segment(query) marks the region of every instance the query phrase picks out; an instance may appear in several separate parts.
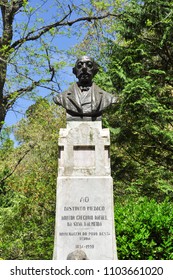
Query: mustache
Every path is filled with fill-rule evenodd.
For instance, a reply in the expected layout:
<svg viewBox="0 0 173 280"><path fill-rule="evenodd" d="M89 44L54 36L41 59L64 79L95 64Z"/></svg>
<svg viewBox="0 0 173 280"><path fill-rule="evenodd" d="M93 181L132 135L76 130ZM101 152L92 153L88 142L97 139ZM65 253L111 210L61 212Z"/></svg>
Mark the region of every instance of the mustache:
<svg viewBox="0 0 173 280"><path fill-rule="evenodd" d="M82 70L78 75L78 77L87 76L91 76L93 74L91 72L87 71L83 72Z"/></svg>

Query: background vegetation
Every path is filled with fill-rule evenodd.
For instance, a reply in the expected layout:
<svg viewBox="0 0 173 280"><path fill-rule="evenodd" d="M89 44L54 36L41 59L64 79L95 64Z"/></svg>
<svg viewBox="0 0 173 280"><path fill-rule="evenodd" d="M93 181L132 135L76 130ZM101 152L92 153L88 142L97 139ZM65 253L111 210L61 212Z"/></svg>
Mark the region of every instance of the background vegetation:
<svg viewBox="0 0 173 280"><path fill-rule="evenodd" d="M82 15L103 16L107 11L115 16L110 15L103 20L86 21L85 35L81 43L68 51L68 57L86 53L94 56L100 64L101 68L95 80L104 89L119 95L120 100L119 104L106 111L103 120L104 126L109 127L111 132L111 154L112 174L114 181L115 215L118 255L119 259L173 259L173 114L173 75L172 71L173 45L172 40L173 24L173 1L132 0L130 1L93 1L88 1L87 7L83 5L76 11ZM64 111L53 105L50 98L36 97L36 103L29 107L23 119L12 128L3 126L1 133L0 152L0 259L51 259L53 250L55 203L55 194L57 170L57 145L59 128L65 126L65 118ZM18 145L9 138L12 130ZM46 61L51 61L48 55L51 49L47 47ZM60 85L54 80L55 93ZM64 64L59 60L57 72ZM23 1L24 8L28 7L26 1ZM30 96L33 97L33 89L30 89ZM46 87L45 80L41 80ZM21 76L24 70L20 69ZM8 95L4 91L4 97Z"/></svg>

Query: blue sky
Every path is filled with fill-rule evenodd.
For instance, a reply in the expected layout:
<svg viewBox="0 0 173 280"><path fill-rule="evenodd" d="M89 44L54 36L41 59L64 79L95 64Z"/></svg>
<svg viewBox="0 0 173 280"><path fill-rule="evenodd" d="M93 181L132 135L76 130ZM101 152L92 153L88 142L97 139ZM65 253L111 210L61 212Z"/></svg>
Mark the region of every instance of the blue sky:
<svg viewBox="0 0 173 280"><path fill-rule="evenodd" d="M15 105L7 114L5 122L6 126L9 126L14 124L20 120L23 117L26 110L33 102L27 96L18 99ZM55 44L57 41L58 48L61 50L67 50L69 49L79 42L77 37L73 35L70 37L62 35L58 35L55 39ZM62 90L64 90L71 82L75 81L75 77L76 76L72 75L72 71L71 67L67 67L60 71L59 73L60 83ZM45 2L45 5L41 8L45 9L48 8L49 10L42 13L42 17L45 19L46 23L51 23L51 17L55 15L55 13L54 9L50 9L51 5L56 1L52 0L46 1L42 0L36 1L31 0L30 3L36 5L40 4L44 2ZM42 88L38 89L38 94L42 96L46 96L47 95L47 91ZM63 3L63 7L67 7L67 4L71 3L71 1L65 0L63 1L58 1ZM74 1L75 5L83 3L83 1L81 0ZM23 22L23 17L19 14L18 18L19 22ZM73 19L78 16L74 12L71 19ZM70 28L74 29L75 25ZM87 2L86 0L85 3ZM32 21L31 24L33 23Z"/></svg>

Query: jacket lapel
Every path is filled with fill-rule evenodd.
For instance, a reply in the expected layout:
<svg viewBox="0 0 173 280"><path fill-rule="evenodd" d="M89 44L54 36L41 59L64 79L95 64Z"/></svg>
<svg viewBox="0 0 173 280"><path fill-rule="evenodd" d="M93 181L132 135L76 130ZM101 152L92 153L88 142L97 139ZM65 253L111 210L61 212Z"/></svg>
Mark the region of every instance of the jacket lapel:
<svg viewBox="0 0 173 280"><path fill-rule="evenodd" d="M103 92L102 94L102 90L101 92L100 90L93 82L91 96L92 105L91 103L92 109L92 111L99 111L100 105L101 107Z"/></svg>
<svg viewBox="0 0 173 280"><path fill-rule="evenodd" d="M74 84L69 90L67 94L67 97L70 101L76 108L78 112L82 113L83 112L81 104L79 97L80 91L79 93L79 89L77 85L78 84Z"/></svg>
<svg viewBox="0 0 173 280"><path fill-rule="evenodd" d="M80 89L79 89L77 84L74 84L69 90L67 93L67 98L73 105L77 110L78 111L76 112L83 113L82 104L81 106L80 97L80 93L81 95ZM91 106L92 112L100 111L98 110L100 109L102 102L103 94L102 90L93 83L92 87L91 88ZM70 105L68 106L70 107ZM70 110L70 108L68 109Z"/></svg>

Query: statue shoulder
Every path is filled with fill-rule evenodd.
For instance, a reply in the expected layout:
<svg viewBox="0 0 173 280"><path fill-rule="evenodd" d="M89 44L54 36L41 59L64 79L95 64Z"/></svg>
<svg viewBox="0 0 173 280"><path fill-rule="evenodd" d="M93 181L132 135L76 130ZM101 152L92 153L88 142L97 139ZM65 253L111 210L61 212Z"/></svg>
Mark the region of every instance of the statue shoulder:
<svg viewBox="0 0 173 280"><path fill-rule="evenodd" d="M111 95L111 94L107 92L98 86L97 84L93 83L93 85L95 92L102 93L106 94Z"/></svg>
<svg viewBox="0 0 173 280"><path fill-rule="evenodd" d="M58 105L60 105L65 108L67 108L68 104L67 106L68 100L68 95L69 97L72 93L72 95L76 92L77 86L77 84L76 83L72 84L66 91L60 93L54 97L53 96L53 101Z"/></svg>
<svg viewBox="0 0 173 280"><path fill-rule="evenodd" d="M93 84L95 92L103 95L104 99L112 100L111 101L112 105L113 104L118 102L118 96L116 95L112 95L111 93L107 92L94 83Z"/></svg>
<svg viewBox="0 0 173 280"><path fill-rule="evenodd" d="M65 96L71 93L74 93L76 90L78 86L77 87L77 83L74 83L71 85L70 86L68 89L61 93L61 94Z"/></svg>

